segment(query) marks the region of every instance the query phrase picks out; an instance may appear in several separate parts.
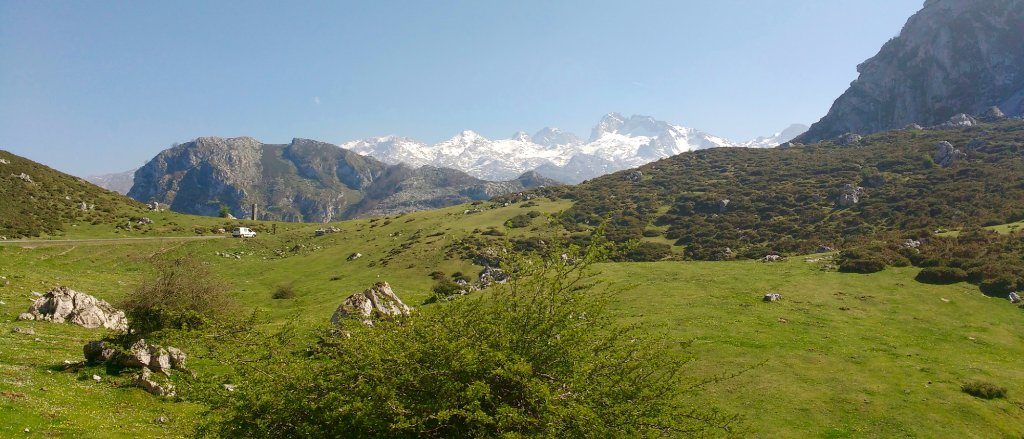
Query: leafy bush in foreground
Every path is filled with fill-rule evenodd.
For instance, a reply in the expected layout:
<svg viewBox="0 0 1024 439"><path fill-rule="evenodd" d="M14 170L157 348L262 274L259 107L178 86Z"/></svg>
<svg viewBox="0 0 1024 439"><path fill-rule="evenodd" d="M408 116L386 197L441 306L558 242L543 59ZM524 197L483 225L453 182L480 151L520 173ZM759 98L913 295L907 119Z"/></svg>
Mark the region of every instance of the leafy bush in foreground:
<svg viewBox="0 0 1024 439"><path fill-rule="evenodd" d="M555 251L548 258L514 259L501 268L516 275L507 283L460 299L423 308L405 320L378 322L371 328L352 320L333 330L308 354L294 354L284 345L266 347L261 361L235 361L237 392L215 392L206 401L212 408L200 435L223 437L654 437L726 433L734 429L735 417L720 415L693 398L704 383L683 375L686 356L671 351L636 328L613 324L589 282L586 268L600 252L568 252L574 263L565 263Z"/></svg>

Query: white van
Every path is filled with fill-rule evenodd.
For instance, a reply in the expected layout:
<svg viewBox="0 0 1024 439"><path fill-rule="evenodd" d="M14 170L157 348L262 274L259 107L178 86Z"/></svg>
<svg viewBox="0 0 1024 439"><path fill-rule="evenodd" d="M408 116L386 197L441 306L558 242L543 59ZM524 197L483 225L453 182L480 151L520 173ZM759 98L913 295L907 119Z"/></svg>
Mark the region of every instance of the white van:
<svg viewBox="0 0 1024 439"><path fill-rule="evenodd" d="M245 227L237 227L232 230L232 236L235 238L252 238L256 237L256 233L250 229Z"/></svg>

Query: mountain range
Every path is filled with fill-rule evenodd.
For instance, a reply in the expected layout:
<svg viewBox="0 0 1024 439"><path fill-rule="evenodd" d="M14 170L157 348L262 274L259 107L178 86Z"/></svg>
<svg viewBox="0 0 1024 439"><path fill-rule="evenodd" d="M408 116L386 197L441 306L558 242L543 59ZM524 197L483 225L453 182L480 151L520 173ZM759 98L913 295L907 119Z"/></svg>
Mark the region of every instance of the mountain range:
<svg viewBox="0 0 1024 439"><path fill-rule="evenodd" d="M944 122L956 114L983 114L994 106L1007 116L1024 116L1024 0L927 0L922 9L908 20L898 37L887 42L876 55L856 67L860 75L834 103L829 113L796 140L805 143L834 138L846 133L869 134L914 124L930 126Z"/></svg>
<svg viewBox="0 0 1024 439"><path fill-rule="evenodd" d="M779 133L743 142L735 142L694 129L657 120L649 116L635 115L627 117L617 113L610 113L603 117L586 140L557 128L545 128L532 135L525 132L517 132L507 139L489 139L473 131L464 131L445 141L431 145L406 137L393 135L346 142L340 147L393 164L403 163L415 167L427 165L457 169L484 180L505 180L534 169L541 175L563 182L575 184L601 175L638 166L684 152L717 147L773 147L790 140L806 130L806 126L794 124Z"/></svg>
<svg viewBox="0 0 1024 439"><path fill-rule="evenodd" d="M327 143L304 139L294 139L288 144L265 144L249 137L230 138L202 137L163 151L135 173L133 186L127 195L136 200L166 204L176 212L213 216L226 207L235 216L252 217L252 205L257 204L257 219L314 222L323 222L363 216L393 214L442 207L557 183L530 172L504 182L483 181L457 170L425 166L414 168L403 164L389 165Z"/></svg>
<svg viewBox="0 0 1024 439"><path fill-rule="evenodd" d="M84 176L83 179L97 186L125 195L130 191L134 183L134 175L137 169L133 169L125 172L97 175Z"/></svg>

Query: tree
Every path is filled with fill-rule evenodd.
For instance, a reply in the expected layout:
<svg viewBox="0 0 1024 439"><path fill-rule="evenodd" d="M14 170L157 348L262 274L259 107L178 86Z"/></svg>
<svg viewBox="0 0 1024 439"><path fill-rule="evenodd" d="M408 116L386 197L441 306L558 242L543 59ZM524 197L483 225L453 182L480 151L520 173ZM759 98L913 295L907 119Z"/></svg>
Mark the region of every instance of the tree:
<svg viewBox="0 0 1024 439"><path fill-rule="evenodd" d="M507 283L453 301L427 306L406 319L376 322L372 328L353 320L326 333L318 345L299 356L282 344L263 348L260 361L235 361L231 379L237 383L236 392L211 392L205 401L212 407L200 435L219 437L573 437L647 437L728 432L735 428L736 418L702 408L697 391L704 383L683 374L687 357L669 348L667 341L651 337L638 326L625 327L614 322L605 309L606 297L595 290L588 266L604 257L604 251L596 246L584 252L573 249L552 251L541 257L523 257L506 251L502 268L514 274Z"/></svg>
<svg viewBox="0 0 1024 439"><path fill-rule="evenodd" d="M228 294L227 284L216 276L200 261L191 255L168 259L160 259L154 262L157 270L156 276L143 280L127 297L122 304L129 322L132 335L141 336L168 329L196 329L211 321L231 316L236 308L235 302Z"/></svg>

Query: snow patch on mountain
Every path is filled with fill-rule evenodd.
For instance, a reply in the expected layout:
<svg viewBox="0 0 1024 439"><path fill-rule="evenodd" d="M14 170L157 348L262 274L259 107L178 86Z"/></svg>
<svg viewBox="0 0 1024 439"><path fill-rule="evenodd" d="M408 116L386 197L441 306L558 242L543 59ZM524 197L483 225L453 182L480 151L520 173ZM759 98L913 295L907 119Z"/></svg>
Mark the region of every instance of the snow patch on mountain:
<svg viewBox="0 0 1024 439"><path fill-rule="evenodd" d="M588 141L584 141L574 134L550 127L542 129L533 135L521 131L514 134L508 139L490 139L468 130L435 145L429 145L407 138L396 136L377 137L344 143L340 146L363 155L368 155L389 164L402 163L415 167L426 165L458 169L478 178L495 181L509 180L529 171L536 171L543 176L568 183L576 183L609 173L638 166L688 151L719 147L773 147L790 140L808 129L802 125L793 125L778 133L744 142L735 142L694 129L657 120L649 116L635 115L627 117L617 113L609 113L595 126Z"/></svg>

